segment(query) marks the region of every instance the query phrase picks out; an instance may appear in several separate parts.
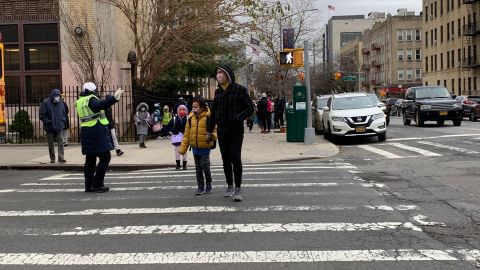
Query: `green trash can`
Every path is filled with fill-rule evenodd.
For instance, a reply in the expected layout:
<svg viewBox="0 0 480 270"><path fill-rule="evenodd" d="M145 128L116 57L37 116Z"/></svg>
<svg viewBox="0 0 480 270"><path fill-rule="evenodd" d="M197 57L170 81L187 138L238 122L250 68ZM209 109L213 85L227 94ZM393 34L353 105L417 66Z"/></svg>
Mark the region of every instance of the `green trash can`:
<svg viewBox="0 0 480 270"><path fill-rule="evenodd" d="M287 130L286 134L288 142L304 142L304 137L306 125L307 118L306 107L306 87L302 86L295 86L293 89L292 99L293 103L291 107L287 108Z"/></svg>

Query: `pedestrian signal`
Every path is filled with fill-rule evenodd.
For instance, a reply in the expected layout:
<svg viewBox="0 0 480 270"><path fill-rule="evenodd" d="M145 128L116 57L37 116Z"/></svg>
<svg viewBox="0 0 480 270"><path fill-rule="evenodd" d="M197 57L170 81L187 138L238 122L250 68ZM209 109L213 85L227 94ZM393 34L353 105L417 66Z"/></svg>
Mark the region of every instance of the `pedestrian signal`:
<svg viewBox="0 0 480 270"><path fill-rule="evenodd" d="M282 66L289 67L303 67L304 65L304 56L303 58L304 50L302 49L293 49L289 50L281 51L279 54L280 65Z"/></svg>

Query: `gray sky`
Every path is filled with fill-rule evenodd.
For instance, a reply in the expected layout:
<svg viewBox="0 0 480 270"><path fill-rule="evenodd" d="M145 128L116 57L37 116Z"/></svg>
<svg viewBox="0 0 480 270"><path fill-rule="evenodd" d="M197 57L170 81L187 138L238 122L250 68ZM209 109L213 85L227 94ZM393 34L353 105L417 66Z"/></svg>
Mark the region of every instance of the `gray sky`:
<svg viewBox="0 0 480 270"><path fill-rule="evenodd" d="M410 11L414 11L417 15L421 12L422 6L422 0L311 0L315 2L315 7L319 9L322 15L322 22L324 23L328 20L326 16L355 15L366 15L371 12L374 11L389 13L396 15L398 8L406 8ZM328 10L328 5L331 5L335 7L335 11Z"/></svg>

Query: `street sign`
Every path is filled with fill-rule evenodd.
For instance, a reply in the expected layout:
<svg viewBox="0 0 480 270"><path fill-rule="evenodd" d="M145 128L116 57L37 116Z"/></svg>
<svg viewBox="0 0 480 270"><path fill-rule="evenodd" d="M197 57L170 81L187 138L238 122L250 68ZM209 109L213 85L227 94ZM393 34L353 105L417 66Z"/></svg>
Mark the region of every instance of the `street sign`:
<svg viewBox="0 0 480 270"><path fill-rule="evenodd" d="M342 80L345 81L356 81L356 76L343 76Z"/></svg>

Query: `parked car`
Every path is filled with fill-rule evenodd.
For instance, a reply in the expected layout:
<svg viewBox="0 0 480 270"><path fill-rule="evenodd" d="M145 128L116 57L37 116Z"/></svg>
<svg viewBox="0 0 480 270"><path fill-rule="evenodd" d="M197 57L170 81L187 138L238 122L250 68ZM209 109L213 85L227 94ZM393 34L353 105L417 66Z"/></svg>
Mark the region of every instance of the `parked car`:
<svg viewBox="0 0 480 270"><path fill-rule="evenodd" d="M336 137L367 136L377 136L380 141L386 141L387 127L385 114L379 106L383 105L380 103L374 103L370 97L365 93L360 93L351 93L337 94L333 95L328 99L327 104L323 109L323 126L325 138L333 141Z"/></svg>
<svg viewBox="0 0 480 270"><path fill-rule="evenodd" d="M323 115L323 109L327 104L327 100L332 96L330 95L321 95L323 96L318 96L314 98L313 102L312 111L312 124L315 130L316 135L317 134L321 134L323 131L322 117Z"/></svg>
<svg viewBox="0 0 480 270"><path fill-rule="evenodd" d="M480 118L480 103L479 105L480 100L480 96L457 96L456 99L457 100L461 103L463 111L463 115L464 117L468 117L470 121L477 121L478 118Z"/></svg>
<svg viewBox="0 0 480 270"><path fill-rule="evenodd" d="M403 117L403 121L404 125L410 125L412 119L414 120L417 126L423 126L425 121L436 121L438 125L443 125L445 120L452 120L454 126L460 126L463 118L463 110L459 101L452 98L452 97L446 87L440 86L420 86L416 87L412 87L407 89L405 96L405 98L402 103Z"/></svg>
<svg viewBox="0 0 480 270"><path fill-rule="evenodd" d="M372 100L375 104L377 104L381 103L382 104L378 106L383 110L386 116L386 124L389 125L390 119L390 115L387 110L387 107L385 103L380 101L376 94L371 93L367 93L367 94Z"/></svg>

